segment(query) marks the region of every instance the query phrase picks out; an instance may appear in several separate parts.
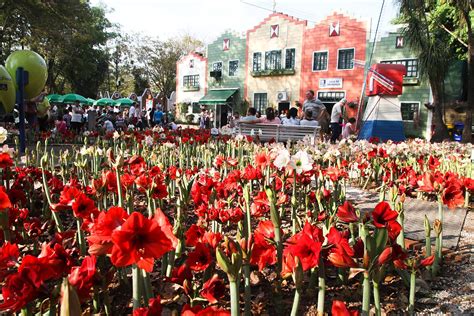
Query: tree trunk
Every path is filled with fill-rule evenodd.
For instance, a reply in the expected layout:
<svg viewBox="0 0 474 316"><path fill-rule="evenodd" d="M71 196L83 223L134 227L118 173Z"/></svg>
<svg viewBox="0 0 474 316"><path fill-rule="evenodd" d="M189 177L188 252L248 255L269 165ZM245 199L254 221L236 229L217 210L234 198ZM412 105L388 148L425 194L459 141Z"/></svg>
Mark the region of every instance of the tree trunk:
<svg viewBox="0 0 474 316"><path fill-rule="evenodd" d="M431 80L430 78L430 83L432 91L433 97L433 115L434 133L431 139L431 142L441 142L445 140L449 139L449 135L448 130L444 121L443 114L444 101L443 94L443 88L441 80Z"/></svg>
<svg viewBox="0 0 474 316"><path fill-rule="evenodd" d="M471 20L469 17L469 12L463 12L466 20L468 33L468 85L467 83L468 90L466 112L466 118L464 124L465 124L462 137L464 142L468 143L472 142L472 110L474 106L474 36L473 31L471 25Z"/></svg>

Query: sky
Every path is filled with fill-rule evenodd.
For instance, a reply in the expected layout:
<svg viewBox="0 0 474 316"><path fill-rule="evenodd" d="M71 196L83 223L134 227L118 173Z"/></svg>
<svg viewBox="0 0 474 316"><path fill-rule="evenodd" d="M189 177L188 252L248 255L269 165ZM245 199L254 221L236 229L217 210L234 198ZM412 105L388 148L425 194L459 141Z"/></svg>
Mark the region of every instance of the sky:
<svg viewBox="0 0 474 316"><path fill-rule="evenodd" d="M112 23L119 24L122 31L129 33L138 33L142 35L163 39L188 34L209 43L226 30L230 29L242 33L255 26L272 12L274 1L269 0L134 0L90 0L91 4L106 7L107 16ZM275 0L277 12L282 12L308 21L309 26L335 11L345 13L354 17L371 21L371 37L373 37L383 0ZM394 29L389 22L396 16L397 10L393 0L386 0L380 24L379 35Z"/></svg>

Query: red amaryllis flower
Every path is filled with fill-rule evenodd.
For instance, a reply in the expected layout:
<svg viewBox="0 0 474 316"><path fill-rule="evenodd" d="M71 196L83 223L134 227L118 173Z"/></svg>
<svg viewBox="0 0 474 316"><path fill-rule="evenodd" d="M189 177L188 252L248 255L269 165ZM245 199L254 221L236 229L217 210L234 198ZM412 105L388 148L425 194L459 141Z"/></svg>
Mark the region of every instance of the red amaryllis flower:
<svg viewBox="0 0 474 316"><path fill-rule="evenodd" d="M202 236L204 236L205 230L204 228L200 227L195 224L192 224L185 234L185 244L188 246L194 246L199 242L201 241Z"/></svg>
<svg viewBox="0 0 474 316"><path fill-rule="evenodd" d="M5 169L10 167L13 165L13 161L10 156L9 154L4 152L5 153L0 153L0 169Z"/></svg>
<svg viewBox="0 0 474 316"><path fill-rule="evenodd" d="M324 241L322 235L322 231L317 227L313 226L307 222L303 230L289 239L283 255L291 254L293 258L294 257L299 257L304 272L319 265L320 252L322 247L322 241ZM293 267L290 262L287 268L293 271L294 266Z"/></svg>
<svg viewBox="0 0 474 316"><path fill-rule="evenodd" d="M74 216L77 218L87 219L91 218L91 214L95 214L99 212L98 211L93 200L88 197L83 193L81 193L77 195L72 204L72 208Z"/></svg>
<svg viewBox="0 0 474 316"><path fill-rule="evenodd" d="M87 256L82 262L81 266L77 266L72 268L71 272L68 278L70 284L75 287L77 293L82 302L83 301L87 300L90 296L91 289L94 284L94 282L96 271L96 257L92 256Z"/></svg>
<svg viewBox="0 0 474 316"><path fill-rule="evenodd" d="M205 282L201 291L200 294L202 297L209 301L210 304L214 304L218 302L219 299L223 297L226 291L225 285L224 285L223 281L219 278L217 274L214 274L212 278Z"/></svg>
<svg viewBox="0 0 474 316"><path fill-rule="evenodd" d="M453 179L447 183L447 186L443 192L442 199L444 204L448 206L448 208L453 209L457 207L460 207L464 205L464 195L462 186L459 180L455 179Z"/></svg>
<svg viewBox="0 0 474 316"><path fill-rule="evenodd" d="M398 215L397 211L392 210L389 204L388 203L383 201L377 204L373 212L372 213L373 221L374 225L378 228L382 228L386 227L387 222L393 221L397 219Z"/></svg>
<svg viewBox="0 0 474 316"><path fill-rule="evenodd" d="M380 265L397 260L403 260L408 257L406 253L401 246L395 243L389 247L385 248L379 256L376 262Z"/></svg>
<svg viewBox="0 0 474 316"><path fill-rule="evenodd" d="M262 271L266 266L271 265L276 263L276 249L275 245L271 244L262 234L255 234L253 239L253 243L250 260L250 264L258 266L259 271Z"/></svg>
<svg viewBox="0 0 474 316"><path fill-rule="evenodd" d="M203 308L202 306L198 305L191 307L190 305L186 304L183 308L181 314L183 316L230 316L231 314L230 312L222 309L220 309L214 306L210 306L204 309Z"/></svg>
<svg viewBox="0 0 474 316"><path fill-rule="evenodd" d="M251 165L247 165L249 166L246 166L243 173L242 178L249 181L252 180L257 180L262 178L263 176L262 172L260 169L256 168Z"/></svg>
<svg viewBox="0 0 474 316"><path fill-rule="evenodd" d="M141 213L133 212L130 216L122 225L120 229L116 229L112 234L112 240L114 244L112 251L111 262L118 267L128 266L134 264L148 272L153 270L154 259L158 259L164 254L173 249L173 241L167 237L156 220L148 219L144 217Z"/></svg>
<svg viewBox="0 0 474 316"><path fill-rule="evenodd" d="M52 278L56 279L62 277L63 273L68 273L70 269L74 263L72 258L70 254L73 251L64 249L64 248L61 244L55 243L49 242L51 243L43 243L41 252L38 256L38 260L41 262L40 265L48 267L42 273L43 280ZM24 262L22 262L23 267Z"/></svg>
<svg viewBox="0 0 474 316"><path fill-rule="evenodd" d="M335 227L331 227L327 235L327 239L328 245L332 246L330 252L328 256L328 260L335 266L341 268L352 267L356 267L356 264L352 258L354 255L354 250L350 246L348 240L343 236L342 232L338 231Z"/></svg>
<svg viewBox="0 0 474 316"><path fill-rule="evenodd" d="M271 164L271 160L269 155L268 154L264 152L260 152L255 155L255 163L256 167L263 168L264 168L270 165Z"/></svg>
<svg viewBox="0 0 474 316"><path fill-rule="evenodd" d="M420 261L419 265L424 267L429 266L431 266L434 262L435 256L433 255L429 256L431 257L427 257L423 259Z"/></svg>
<svg viewBox="0 0 474 316"><path fill-rule="evenodd" d="M395 241L402 229L402 227L396 220L387 222L386 228L387 228L389 238L391 241Z"/></svg>
<svg viewBox="0 0 474 316"><path fill-rule="evenodd" d="M350 202L346 201L345 200L344 204L338 207L337 216L340 220L347 223L356 222L360 219L356 213L355 209Z"/></svg>
<svg viewBox="0 0 474 316"><path fill-rule="evenodd" d="M5 191L5 188L2 186L0 186L0 210L4 210L12 207L11 201L10 201L9 197Z"/></svg>
<svg viewBox="0 0 474 316"><path fill-rule="evenodd" d="M463 183L467 191L472 192L470 193L474 192L474 179L472 178L464 178Z"/></svg>
<svg viewBox="0 0 474 316"><path fill-rule="evenodd" d="M8 275L2 288L3 303L0 306L0 311L11 311L16 312L18 311L36 298L38 291L38 287L34 285L31 281L30 274L34 274L34 272L30 270L25 270L25 271L12 274Z"/></svg>
<svg viewBox="0 0 474 316"><path fill-rule="evenodd" d="M155 220L158 224L163 232L166 236L171 242L174 249L178 246L178 240L174 234L173 233L173 227L166 216L159 207L155 210L155 214L154 218Z"/></svg>
<svg viewBox="0 0 474 316"><path fill-rule="evenodd" d="M334 316L357 316L360 314L359 311L353 310L349 311L343 301L335 300L334 299L331 310L331 314Z"/></svg>
<svg viewBox="0 0 474 316"><path fill-rule="evenodd" d="M3 279L9 268L13 267L17 264L20 253L19 252L18 245L7 242L1 247L0 248L0 279Z"/></svg>
<svg viewBox="0 0 474 316"><path fill-rule="evenodd" d="M133 316L159 316L162 314L162 310L163 308L161 302L161 298L159 295L155 298L151 298L148 303L148 307L146 308L140 308L133 310Z"/></svg>
<svg viewBox="0 0 474 316"><path fill-rule="evenodd" d="M193 251L189 253L186 262L190 269L194 271L203 271L211 264L213 260L209 247L202 243L198 243Z"/></svg>
<svg viewBox="0 0 474 316"><path fill-rule="evenodd" d="M123 208L119 207L112 207L106 212L100 212L98 217L95 221L91 228L91 235L87 239L90 245L88 250L89 254L98 256L107 254L111 252L113 245L112 238L112 234L115 229L123 224L128 217L127 212Z"/></svg>
<svg viewBox="0 0 474 316"><path fill-rule="evenodd" d="M127 162L128 167L129 167L132 174L136 176L145 172L146 164L144 158L140 156L136 155L132 156Z"/></svg>

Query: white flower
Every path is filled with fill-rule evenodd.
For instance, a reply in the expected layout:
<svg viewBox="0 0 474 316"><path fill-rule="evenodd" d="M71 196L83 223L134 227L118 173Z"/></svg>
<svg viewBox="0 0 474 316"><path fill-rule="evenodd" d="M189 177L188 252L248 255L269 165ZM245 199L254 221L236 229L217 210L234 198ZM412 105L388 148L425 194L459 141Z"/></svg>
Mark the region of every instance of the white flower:
<svg viewBox="0 0 474 316"><path fill-rule="evenodd" d="M148 136L145 137L144 142L147 146L151 147L153 144L153 137L152 137L148 135Z"/></svg>
<svg viewBox="0 0 474 316"><path fill-rule="evenodd" d="M90 131L84 131L83 134L83 136L87 137L90 136Z"/></svg>
<svg viewBox="0 0 474 316"><path fill-rule="evenodd" d="M128 129L129 131L133 131L135 128L135 126L131 124L129 126L128 124Z"/></svg>
<svg viewBox="0 0 474 316"><path fill-rule="evenodd" d="M293 167L297 174L302 174L300 173L306 172L312 169L312 159L308 154L306 151L301 151L301 150L291 157L291 160L290 165Z"/></svg>
<svg viewBox="0 0 474 316"><path fill-rule="evenodd" d="M258 131L259 136L262 136L263 134L262 130L260 128Z"/></svg>
<svg viewBox="0 0 474 316"><path fill-rule="evenodd" d="M287 167L290 162L290 154L288 150L286 149L281 149L277 154L277 155L273 163L280 171L283 168Z"/></svg>
<svg viewBox="0 0 474 316"><path fill-rule="evenodd" d="M242 141L243 139L244 141L244 136L242 134L238 134L235 136L235 140L238 142Z"/></svg>
<svg viewBox="0 0 474 316"><path fill-rule="evenodd" d="M255 134L255 133L254 129L251 129L250 134L252 136L256 135Z"/></svg>
<svg viewBox="0 0 474 316"><path fill-rule="evenodd" d="M1 127L0 128L0 144L5 142L8 136L8 132L5 128Z"/></svg>
<svg viewBox="0 0 474 316"><path fill-rule="evenodd" d="M114 140L115 139L119 139L120 137L120 135L116 130L113 135Z"/></svg>
<svg viewBox="0 0 474 316"><path fill-rule="evenodd" d="M10 156L11 157L14 155L15 151L15 149L14 148L10 148L9 146L5 144L1 149L0 147L0 151L3 153L8 153Z"/></svg>
<svg viewBox="0 0 474 316"><path fill-rule="evenodd" d="M169 142L165 142L164 144L163 142L163 146L169 148L174 148L175 146L175 144Z"/></svg>

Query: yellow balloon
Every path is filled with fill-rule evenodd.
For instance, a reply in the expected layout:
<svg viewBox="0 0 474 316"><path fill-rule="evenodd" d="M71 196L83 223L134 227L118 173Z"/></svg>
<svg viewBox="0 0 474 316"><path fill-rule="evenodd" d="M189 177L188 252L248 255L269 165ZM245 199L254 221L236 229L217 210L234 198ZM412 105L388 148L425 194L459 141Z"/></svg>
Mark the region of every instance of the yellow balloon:
<svg viewBox="0 0 474 316"><path fill-rule="evenodd" d="M9 55L6 61L5 66L13 79L16 88L17 88L16 75L16 70L21 67L26 71L28 71L28 82L25 86L25 99L31 99L37 97L43 89L46 83L48 74L46 62L44 60L38 53L27 50L19 50L21 51L16 51Z"/></svg>
<svg viewBox="0 0 474 316"><path fill-rule="evenodd" d="M9 73L4 66L0 65L0 102L4 109L6 113L12 112L14 108L16 96L16 92L13 80Z"/></svg>

